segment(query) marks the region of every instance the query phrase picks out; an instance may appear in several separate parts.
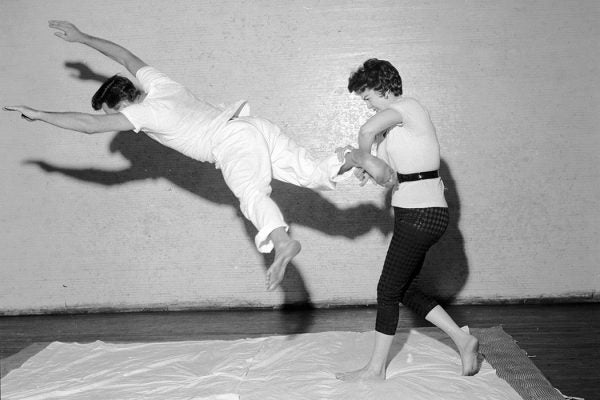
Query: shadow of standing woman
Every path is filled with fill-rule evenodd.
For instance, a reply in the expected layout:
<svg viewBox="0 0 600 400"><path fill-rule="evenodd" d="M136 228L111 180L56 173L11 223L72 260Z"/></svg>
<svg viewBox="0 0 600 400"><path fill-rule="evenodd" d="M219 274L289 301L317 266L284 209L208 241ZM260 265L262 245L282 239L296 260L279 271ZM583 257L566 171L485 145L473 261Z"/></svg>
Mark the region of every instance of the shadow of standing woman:
<svg viewBox="0 0 600 400"><path fill-rule="evenodd" d="M468 261L465 249L464 239L459 227L461 213L460 200L455 181L448 165L442 158L440 166L440 173L446 188L445 195L449 210L449 224L443 236L429 251L423 268L418 279L422 288L428 294L445 303L452 303L463 288L468 278L469 272Z"/></svg>

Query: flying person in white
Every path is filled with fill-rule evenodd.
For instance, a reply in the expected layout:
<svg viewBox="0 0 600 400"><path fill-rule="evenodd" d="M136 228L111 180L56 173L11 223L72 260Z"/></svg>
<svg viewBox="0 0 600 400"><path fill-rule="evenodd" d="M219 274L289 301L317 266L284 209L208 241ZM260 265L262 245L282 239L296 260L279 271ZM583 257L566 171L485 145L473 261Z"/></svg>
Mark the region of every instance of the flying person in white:
<svg viewBox="0 0 600 400"><path fill-rule="evenodd" d="M287 265L301 250L301 244L289 236L288 227L279 208L271 198L271 180L275 179L315 190L330 190L335 188L336 182L345 177L351 168L334 154L322 160L314 160L308 152L282 133L277 126L265 119L249 115L249 107L245 101L239 101L225 108L217 107L196 97L192 92L163 73L148 65L128 50L110 41L81 32L75 25L65 21L49 21L49 27L57 30L54 34L65 41L85 44L124 66L140 83L141 91L127 78L116 75L104 82L92 98L92 107L96 110L103 110L106 114L93 114L74 112L48 112L24 106L5 106L4 110L20 112L27 121L42 121L55 126L88 134L121 131L143 132L156 141L198 161L214 163L221 170L226 183L239 200L242 214L251 221L258 231L255 237L255 245L260 252L269 253L274 249L275 257L266 274L267 290L274 290L283 280Z"/></svg>

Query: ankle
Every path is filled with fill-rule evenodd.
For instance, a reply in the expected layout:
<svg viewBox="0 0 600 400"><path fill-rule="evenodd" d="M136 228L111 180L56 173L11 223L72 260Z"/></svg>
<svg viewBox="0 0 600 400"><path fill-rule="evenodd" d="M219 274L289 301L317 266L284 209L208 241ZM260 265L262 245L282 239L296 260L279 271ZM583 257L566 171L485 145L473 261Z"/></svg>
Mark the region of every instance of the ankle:
<svg viewBox="0 0 600 400"><path fill-rule="evenodd" d="M298 248L298 252L301 247L300 242L296 240L287 238L289 239L288 240L282 241L276 244L274 242L274 248L276 253L279 252L283 252L295 250L295 248Z"/></svg>
<svg viewBox="0 0 600 400"><path fill-rule="evenodd" d="M273 243L275 249L284 247L292 240L284 227L280 227L275 229L269 234L269 238Z"/></svg>
<svg viewBox="0 0 600 400"><path fill-rule="evenodd" d="M366 370L372 373L377 375L381 375L385 376L386 369L386 365L381 363L375 362L371 360L365 367Z"/></svg>

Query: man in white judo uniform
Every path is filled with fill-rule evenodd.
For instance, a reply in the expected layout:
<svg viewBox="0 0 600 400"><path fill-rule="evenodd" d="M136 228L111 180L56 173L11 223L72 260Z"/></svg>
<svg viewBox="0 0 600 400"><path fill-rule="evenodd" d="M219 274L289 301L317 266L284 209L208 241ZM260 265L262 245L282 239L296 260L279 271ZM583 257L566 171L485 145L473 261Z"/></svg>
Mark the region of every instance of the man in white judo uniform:
<svg viewBox="0 0 600 400"><path fill-rule="evenodd" d="M314 160L306 151L280 132L278 127L265 119L249 116L248 103L239 101L226 108L217 107L198 98L183 86L144 62L128 50L112 42L84 33L67 21L50 21L49 26L56 30L55 35L67 41L85 44L124 66L140 83L142 90L138 89L129 79L116 75L106 81L91 99L94 110L103 110L106 115L71 112L47 112L24 106L6 106L4 110L20 112L25 120L42 121L62 128L90 134L104 132L127 131L142 131L156 141L198 161L215 163L221 170L226 183L240 202L241 211L258 229L254 242L260 252L268 253L275 249L275 258L266 275L267 290L274 290L283 279L287 265L301 250L301 243L288 237L288 229L281 212L270 196L272 179L318 190L334 189L336 183L350 168L334 154L323 160Z"/></svg>

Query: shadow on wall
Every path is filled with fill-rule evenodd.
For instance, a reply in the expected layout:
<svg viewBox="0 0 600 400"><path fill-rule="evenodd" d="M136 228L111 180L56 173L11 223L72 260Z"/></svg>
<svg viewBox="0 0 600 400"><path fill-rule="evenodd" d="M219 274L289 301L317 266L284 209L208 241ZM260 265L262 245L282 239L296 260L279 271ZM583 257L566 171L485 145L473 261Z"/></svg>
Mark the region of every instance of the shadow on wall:
<svg viewBox="0 0 600 400"><path fill-rule="evenodd" d="M115 135L109 146L110 153L119 153L130 162L130 166L122 170L114 171L91 168L64 168L38 160L30 160L25 163L37 165L47 172L57 172L82 181L108 186L149 179L165 179L207 201L234 207L244 222L246 233L252 245L256 229L239 211L239 203L224 182L221 173L213 164L198 162L160 144L141 133L121 132ZM329 235L356 238L376 228L387 237L393 230L393 219L390 213L391 193L387 192L384 210L370 203L341 210L317 192L274 180L272 197L281 209L288 223L302 225ZM458 227L460 215L460 201L448 165L442 160L440 171L447 188L446 195L450 210L450 224L444 236L430 251L419 279L424 291L443 301L452 301L463 287L468 275L468 267L462 235ZM288 267L285 279L281 286L284 296L283 307L311 307L311 298L300 272L293 262ZM96 74L83 64L70 62L66 66L77 71L73 76L82 80L104 81L109 77ZM265 270L272 263L274 254L263 254ZM299 324L306 325L307 321L303 320Z"/></svg>
<svg viewBox="0 0 600 400"><path fill-rule="evenodd" d="M446 303L453 302L464 286L467 280L469 272L468 262L465 250L464 240L459 228L460 216L460 201L455 182L447 163L442 158L440 168L440 173L446 188L445 196L448 204L450 217L448 228L438 243L433 246L428 253L424 266L419 276L419 282L424 292Z"/></svg>
<svg viewBox="0 0 600 400"><path fill-rule="evenodd" d="M239 210L239 203L226 185L219 170L215 169L214 164L198 162L162 145L142 133L120 132L114 136L109 146L110 153L119 153L130 162L130 167L116 171L91 168L65 168L39 160L29 160L24 163L36 165L47 172L56 172L83 181L108 186L149 179L165 179L205 200L218 204L234 206L245 224L245 229L252 245L256 230L252 224L244 218ZM329 235L355 238L368 232L374 228L380 230L385 236L391 232L392 226L388 211L371 204L365 204L342 210L338 208L317 192L274 180L272 197L281 209L288 223L306 226ZM285 279L281 286L285 296L284 305L296 307L300 305L310 307L311 299L301 274L296 266L292 263L288 267ZM105 81L109 77L96 74L82 63L67 62L66 67L77 71L71 75L81 80ZM265 270L272 263L274 254L265 254L264 258Z"/></svg>

